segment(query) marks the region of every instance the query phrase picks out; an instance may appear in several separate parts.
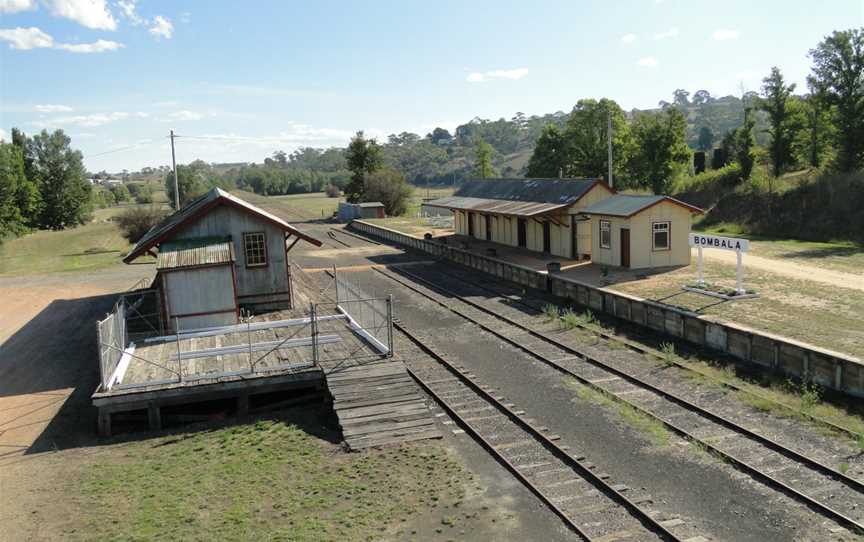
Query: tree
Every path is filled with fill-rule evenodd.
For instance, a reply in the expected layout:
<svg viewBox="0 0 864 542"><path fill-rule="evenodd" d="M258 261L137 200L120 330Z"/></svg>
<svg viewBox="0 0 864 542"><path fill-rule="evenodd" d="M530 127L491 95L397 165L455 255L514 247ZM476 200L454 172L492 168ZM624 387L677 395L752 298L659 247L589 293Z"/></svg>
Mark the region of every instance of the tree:
<svg viewBox="0 0 864 542"><path fill-rule="evenodd" d="M608 154L607 133L608 119L611 114L613 133L613 171L615 176L620 179L628 161L631 148L631 139L624 111L612 100L604 98L598 101L593 99L580 99L572 111L566 127L565 134L569 158L566 170L571 175L597 178L608 174Z"/></svg>
<svg viewBox="0 0 864 542"><path fill-rule="evenodd" d="M693 94L692 104L699 106L707 104L711 102L713 98L711 96L709 91L705 90L698 90Z"/></svg>
<svg viewBox="0 0 864 542"><path fill-rule="evenodd" d="M710 150L713 147L714 137L713 131L707 126L702 126L699 131L698 142L698 146L699 150L706 151Z"/></svg>
<svg viewBox="0 0 864 542"><path fill-rule="evenodd" d="M128 202L131 198L130 193L126 185L123 184L113 185L109 188L115 200L118 204L124 202Z"/></svg>
<svg viewBox="0 0 864 542"><path fill-rule="evenodd" d="M130 243L135 243L154 226L163 220L166 213L156 206L148 206L146 207L131 207L117 217L116 222L118 227L121 231L122 236Z"/></svg>
<svg viewBox="0 0 864 542"><path fill-rule="evenodd" d="M816 168L820 167L829 151L831 141L834 136L834 128L830 118L830 108L825 99L817 94L812 93L802 100L801 106L803 127L799 132L799 137L796 146L800 160L804 161L812 167Z"/></svg>
<svg viewBox="0 0 864 542"><path fill-rule="evenodd" d="M667 194L671 192L675 178L686 171L690 158L690 151L686 142L687 121L685 116L679 109L670 107L656 113L646 112L638 114L633 122L632 131L635 149L630 161L631 176L638 181L640 185L650 188L655 194Z"/></svg>
<svg viewBox="0 0 864 542"><path fill-rule="evenodd" d="M556 177L566 173L566 167L569 159L564 134L553 124L547 124L537 141L527 167L526 176L531 177Z"/></svg>
<svg viewBox="0 0 864 542"><path fill-rule="evenodd" d="M23 154L18 146L11 143L0 142L0 242L7 236L19 233L24 225L24 219L17 204L17 196L19 189L19 185L25 182Z"/></svg>
<svg viewBox="0 0 864 542"><path fill-rule="evenodd" d="M384 204L385 211L388 215L397 216L405 213L412 190L401 173L391 168L378 168L365 177L365 190L362 201L379 201Z"/></svg>
<svg viewBox="0 0 864 542"><path fill-rule="evenodd" d="M808 78L808 83L835 108L835 122L838 129L836 135L838 147L837 166L842 171L851 171L861 168L864 163L864 28L843 31L836 31L821 42L809 53L813 61L812 73Z"/></svg>
<svg viewBox="0 0 864 542"><path fill-rule="evenodd" d="M15 200L25 226L32 227L38 227L41 204L41 196L39 192L39 187L34 177L32 148L29 138L21 131L16 128L12 128L12 143L21 153L23 160L23 178L19 178Z"/></svg>
<svg viewBox="0 0 864 542"><path fill-rule="evenodd" d="M675 105L683 108L687 108L690 104L688 97L689 98L690 93L683 89L676 89L673 94L673 101Z"/></svg>
<svg viewBox="0 0 864 542"><path fill-rule="evenodd" d="M742 180L749 180L755 163L755 153L754 155L755 140L753 134L753 129L755 125L751 108L745 110L744 124L735 132L735 156L741 170L741 176Z"/></svg>
<svg viewBox="0 0 864 542"><path fill-rule="evenodd" d="M356 203L362 201L364 190L364 181L365 177L380 168L382 164L382 156L381 149L374 138L365 139L363 131L358 131L349 143L346 154L347 167L352 173L351 180L344 190L347 201L351 203Z"/></svg>
<svg viewBox="0 0 864 542"><path fill-rule="evenodd" d="M449 142L452 138L452 136L448 130L438 127L436 127L427 137L432 143L439 144L442 142Z"/></svg>
<svg viewBox="0 0 864 542"><path fill-rule="evenodd" d="M799 126L793 117L790 100L796 87L795 83L787 85L779 68L772 67L770 75L763 79L761 109L768 114L770 127L767 131L771 136L769 151L772 163L774 177L780 176L787 165L794 161L793 146Z"/></svg>
<svg viewBox="0 0 864 542"><path fill-rule="evenodd" d="M479 140L475 148L475 164L474 175L482 179L494 177L496 174L495 170L492 164L492 158L494 151L491 145L481 140Z"/></svg>
<svg viewBox="0 0 864 542"><path fill-rule="evenodd" d="M201 160L196 160L189 164L177 166L178 184L181 208L191 201L207 192L214 186L213 179L213 173L210 166L205 162ZM165 187L166 193L172 206L174 206L174 176L173 171L169 171L165 178Z"/></svg>
<svg viewBox="0 0 864 542"><path fill-rule="evenodd" d="M49 134L45 129L28 141L32 154L32 163L33 179L37 182L42 199L38 221L40 227L57 230L84 223L89 218L91 209L91 186L84 177L85 170L80 152L70 148L71 140L61 129Z"/></svg>

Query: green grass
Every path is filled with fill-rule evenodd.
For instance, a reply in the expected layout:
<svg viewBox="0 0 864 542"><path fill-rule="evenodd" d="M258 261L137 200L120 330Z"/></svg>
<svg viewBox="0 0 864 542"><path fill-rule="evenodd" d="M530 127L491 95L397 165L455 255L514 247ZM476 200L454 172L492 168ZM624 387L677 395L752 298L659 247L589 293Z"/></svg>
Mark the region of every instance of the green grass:
<svg viewBox="0 0 864 542"><path fill-rule="evenodd" d="M129 243L121 236L118 228L110 219L125 210L125 206L95 210L94 221L85 225L65 230L55 231L37 231L18 238L5 241L0 247L0 276L10 276L68 271L94 270L119 264L122 257L130 247ZM146 261L143 257L140 261Z"/></svg>
<svg viewBox="0 0 864 542"><path fill-rule="evenodd" d="M667 445L670 439L670 434L664 424L625 403L620 402L592 388L580 383L575 379L568 379L565 384L582 400L598 405L616 413L626 424L640 432L647 434L656 445L663 446Z"/></svg>
<svg viewBox="0 0 864 542"><path fill-rule="evenodd" d="M231 192L252 204L257 205L289 221L318 220L328 218L337 210L339 201L346 201L342 198L329 198L323 192L277 196L262 196L249 191L235 190Z"/></svg>
<svg viewBox="0 0 864 542"><path fill-rule="evenodd" d="M98 460L82 470L84 478L70 480L68 491L79 493L77 499L84 528L78 529L79 537L95 540L131 541L164 539L179 540L280 540L303 541L334 540L374 540L391 537L401 522L411 520L433 508L461 502L465 491L463 483L470 476L437 445L402 446L356 454L345 453L290 424L270 420L197 433L187 437L165 437L133 443L122 449L126 452Z"/></svg>

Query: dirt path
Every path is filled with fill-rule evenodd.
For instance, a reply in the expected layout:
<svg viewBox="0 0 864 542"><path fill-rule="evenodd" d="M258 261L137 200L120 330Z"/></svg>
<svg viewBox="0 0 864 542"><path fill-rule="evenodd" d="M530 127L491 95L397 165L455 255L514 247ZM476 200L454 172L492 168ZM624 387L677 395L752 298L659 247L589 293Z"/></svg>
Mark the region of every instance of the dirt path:
<svg viewBox="0 0 864 542"><path fill-rule="evenodd" d="M782 275L793 279L805 281L813 281L843 288L849 288L864 291L864 274L856 274L810 266L753 255L748 253L744 255L745 278L747 269L756 269ZM708 249L703 251L703 255L707 259L718 261L731 265L736 265L736 253L729 251Z"/></svg>

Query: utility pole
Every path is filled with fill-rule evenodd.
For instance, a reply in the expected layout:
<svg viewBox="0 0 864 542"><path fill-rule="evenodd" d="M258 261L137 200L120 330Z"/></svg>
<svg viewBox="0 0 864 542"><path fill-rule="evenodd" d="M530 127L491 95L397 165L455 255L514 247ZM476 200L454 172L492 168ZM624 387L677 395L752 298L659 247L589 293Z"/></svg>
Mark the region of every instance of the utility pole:
<svg viewBox="0 0 864 542"><path fill-rule="evenodd" d="M611 110L607 114L607 134L608 156L608 182L609 188L614 188L613 179L613 167L612 136L612 125Z"/></svg>
<svg viewBox="0 0 864 542"><path fill-rule="evenodd" d="M171 147L172 157L172 165L174 180L174 187L175 195L174 193L175 210L180 211L179 185L178 180L176 164L175 153L174 141L175 137L173 129L170 132Z"/></svg>

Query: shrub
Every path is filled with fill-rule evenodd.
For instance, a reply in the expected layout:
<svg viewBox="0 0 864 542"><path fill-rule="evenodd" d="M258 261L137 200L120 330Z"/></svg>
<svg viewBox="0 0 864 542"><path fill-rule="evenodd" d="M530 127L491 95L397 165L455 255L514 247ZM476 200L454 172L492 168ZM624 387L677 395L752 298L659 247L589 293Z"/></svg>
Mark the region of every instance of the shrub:
<svg viewBox="0 0 864 542"><path fill-rule="evenodd" d="M559 310L557 306L553 304L545 304L542 308L544 316L548 322L556 321L559 317Z"/></svg>
<svg viewBox="0 0 864 542"><path fill-rule="evenodd" d="M116 222L124 238L131 243L135 243L155 225L159 223L166 215L165 211L155 206L129 208L116 218Z"/></svg>
<svg viewBox="0 0 864 542"><path fill-rule="evenodd" d="M340 196L341 192L338 186L332 184L328 184L325 189L326 196L332 198L336 198Z"/></svg>
<svg viewBox="0 0 864 542"><path fill-rule="evenodd" d="M403 175L394 169L384 168L366 176L361 200L368 202L378 201L384 204L385 212L392 217L404 214L407 209L408 201L412 193L412 188L407 183Z"/></svg>

